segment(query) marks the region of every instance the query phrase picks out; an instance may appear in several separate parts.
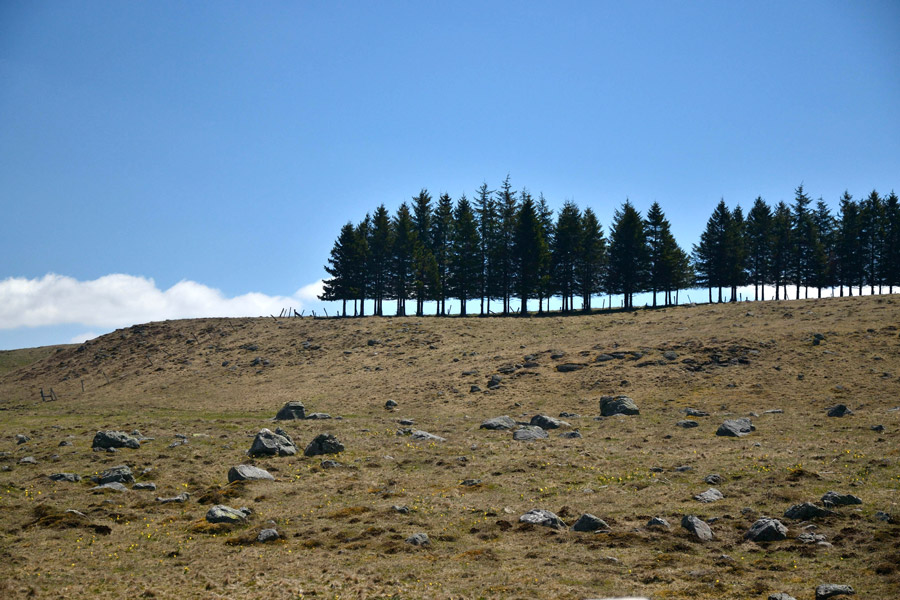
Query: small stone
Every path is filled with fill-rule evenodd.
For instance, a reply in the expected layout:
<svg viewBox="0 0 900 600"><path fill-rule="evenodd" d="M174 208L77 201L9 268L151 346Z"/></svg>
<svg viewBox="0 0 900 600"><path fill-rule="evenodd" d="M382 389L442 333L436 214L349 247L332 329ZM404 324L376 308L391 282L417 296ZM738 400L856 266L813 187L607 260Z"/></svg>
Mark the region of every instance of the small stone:
<svg viewBox="0 0 900 600"><path fill-rule="evenodd" d="M61 440L63 441L59 442L58 447L62 447L71 446L72 444L72 442L68 440Z"/></svg>
<svg viewBox="0 0 900 600"><path fill-rule="evenodd" d="M877 511L875 514L875 518L880 521L887 522L891 522L892 518L890 514L883 511Z"/></svg>
<svg viewBox="0 0 900 600"><path fill-rule="evenodd" d="M823 584L816 587L816 600L825 600L836 596L845 595L855 595L855 590L849 585L827 584Z"/></svg>
<svg viewBox="0 0 900 600"><path fill-rule="evenodd" d="M183 503L187 502L190 496L189 492L183 492L176 496L168 498L156 497L155 501L162 504L171 503Z"/></svg>
<svg viewBox="0 0 900 600"><path fill-rule="evenodd" d="M533 509L519 517L520 522L549 527L555 529L565 529L567 524L555 514L550 511L542 509Z"/></svg>
<svg viewBox="0 0 900 600"><path fill-rule="evenodd" d="M246 513L240 510L224 505L215 505L208 510L205 517L208 522L213 523L230 523L232 524L244 522L247 517Z"/></svg>
<svg viewBox="0 0 900 600"><path fill-rule="evenodd" d="M688 408L684 411L687 416L700 417L704 417L709 416L709 413L704 411L692 408Z"/></svg>
<svg viewBox="0 0 900 600"><path fill-rule="evenodd" d="M93 491L113 490L119 492L127 492L128 490L123 484L117 481L112 482L104 483L100 485L90 488L92 492Z"/></svg>
<svg viewBox="0 0 900 600"><path fill-rule="evenodd" d="M722 423L716 432L716 436L737 437L741 437L755 430L755 427L748 418L738 418L740 419L727 420Z"/></svg>
<svg viewBox="0 0 900 600"><path fill-rule="evenodd" d="M529 424L533 426L538 426L545 430L552 429L556 429L562 427L570 427L570 424L564 421L545 415L535 415L531 420Z"/></svg>
<svg viewBox="0 0 900 600"><path fill-rule="evenodd" d="M583 369L587 365L576 363L564 363L556 366L556 371L563 373L572 372Z"/></svg>
<svg viewBox="0 0 900 600"><path fill-rule="evenodd" d="M384 408L387 410L391 410L397 407L398 403L394 400L390 399L385 402Z"/></svg>
<svg viewBox="0 0 900 600"><path fill-rule="evenodd" d="M77 474L73 473L56 473L50 475L49 478L54 481L61 481L74 483L81 480L81 476Z"/></svg>
<svg viewBox="0 0 900 600"><path fill-rule="evenodd" d="M134 483L134 478L131 469L126 465L118 465L102 472L97 480L100 485L112 482L127 483Z"/></svg>
<svg viewBox="0 0 900 600"><path fill-rule="evenodd" d="M297 449L292 440L286 433L279 429L274 433L268 429L264 428L258 432L248 453L251 456L275 456L273 455L285 456L296 455Z"/></svg>
<svg viewBox="0 0 900 600"><path fill-rule="evenodd" d="M709 488L708 490L699 494L694 496L695 500L705 503L709 503L718 501L724 499L723 495L720 491L715 488Z"/></svg>
<svg viewBox="0 0 900 600"><path fill-rule="evenodd" d="M659 517L653 517L647 522L646 526L647 528L662 529L669 530L670 526L669 522L663 518Z"/></svg>
<svg viewBox="0 0 900 600"><path fill-rule="evenodd" d="M592 532L600 530L606 530L610 529L609 525L601 519L589 513L583 513L573 525L572 530L580 532Z"/></svg>
<svg viewBox="0 0 900 600"><path fill-rule="evenodd" d="M679 420L676 424L676 426L684 428L694 428L699 426L699 422L692 420Z"/></svg>
<svg viewBox="0 0 900 600"><path fill-rule="evenodd" d="M832 515L835 514L831 511L818 507L811 503L805 501L805 503L793 505L785 511L784 516L791 519L804 520Z"/></svg>
<svg viewBox="0 0 900 600"><path fill-rule="evenodd" d="M716 485L721 484L724 480L722 476L716 473L713 473L704 478L704 482L705 482L711 485Z"/></svg>
<svg viewBox="0 0 900 600"><path fill-rule="evenodd" d="M462 481L460 485L465 486L471 487L481 485L482 481L481 479L467 479Z"/></svg>
<svg viewBox="0 0 900 600"><path fill-rule="evenodd" d="M15 436L16 444L19 445L23 444L29 441L30 441L31 438L26 435L22 434L16 434Z"/></svg>
<svg viewBox="0 0 900 600"><path fill-rule="evenodd" d="M516 441L532 441L549 438L549 434L541 427L528 425L529 426L523 426L513 433L513 439Z"/></svg>
<svg viewBox="0 0 900 600"><path fill-rule="evenodd" d="M477 385L471 385L470 389L470 393L477 393L482 391L482 389Z"/></svg>
<svg viewBox="0 0 900 600"><path fill-rule="evenodd" d="M265 543L277 540L281 537L276 529L270 528L262 529L258 534L256 540L259 543Z"/></svg>
<svg viewBox="0 0 900 600"><path fill-rule="evenodd" d="M580 439L583 437L581 433L577 431L571 431L560 433L558 437L565 439Z"/></svg>
<svg viewBox="0 0 900 600"><path fill-rule="evenodd" d="M878 425L874 425L870 427L871 430L877 432L883 432L885 429L883 425L879 424Z"/></svg>
<svg viewBox="0 0 900 600"><path fill-rule="evenodd" d="M414 430L410 432L410 436L413 440L427 442L443 442L447 439L421 430Z"/></svg>
<svg viewBox="0 0 900 600"><path fill-rule="evenodd" d="M670 350L671 351L667 351L663 352L663 357L667 360L672 361L677 359L679 355L675 352Z"/></svg>
<svg viewBox="0 0 900 600"><path fill-rule="evenodd" d="M771 594L768 596L768 600L796 600L794 597L782 592Z"/></svg>
<svg viewBox="0 0 900 600"><path fill-rule="evenodd" d="M126 447L133 449L137 449L141 446L139 440L121 431L116 431L108 430L106 431L98 431L95 435L92 442L92 448L105 449Z"/></svg>
<svg viewBox="0 0 900 600"><path fill-rule="evenodd" d="M595 358L595 362L600 363L606 362L614 360L614 357L608 354L603 353L603 354L598 355L596 359Z"/></svg>
<svg viewBox="0 0 900 600"><path fill-rule="evenodd" d="M498 430L507 430L512 429L516 426L516 422L510 417L505 415L488 419L482 422L479 429Z"/></svg>
<svg viewBox="0 0 900 600"><path fill-rule="evenodd" d="M37 464L38 461L32 456L26 456L19 460L19 464Z"/></svg>
<svg viewBox="0 0 900 600"><path fill-rule="evenodd" d="M603 396L600 400L600 410L602 416L611 416L620 414L627 415L639 415L639 410L634 400L627 396L621 395L617 396Z"/></svg>
<svg viewBox="0 0 900 600"><path fill-rule="evenodd" d="M142 482L140 483L135 483L132 487L133 490L137 490L156 491L157 487L155 483L151 482Z"/></svg>
<svg viewBox="0 0 900 600"><path fill-rule="evenodd" d="M411 511L410 510L407 506L394 505L391 509L400 514L407 514Z"/></svg>
<svg viewBox="0 0 900 600"><path fill-rule="evenodd" d="M826 413L828 417L842 417L853 414L852 410L849 409L845 404L839 404L829 408Z"/></svg>
<svg viewBox="0 0 900 600"><path fill-rule="evenodd" d="M430 545L430 540L427 534L423 532L419 532L407 538L406 538L405 542L412 545L422 547Z"/></svg>
<svg viewBox="0 0 900 600"><path fill-rule="evenodd" d="M305 418L307 420L327 420L332 419L331 415L326 413L316 412L308 414Z"/></svg>

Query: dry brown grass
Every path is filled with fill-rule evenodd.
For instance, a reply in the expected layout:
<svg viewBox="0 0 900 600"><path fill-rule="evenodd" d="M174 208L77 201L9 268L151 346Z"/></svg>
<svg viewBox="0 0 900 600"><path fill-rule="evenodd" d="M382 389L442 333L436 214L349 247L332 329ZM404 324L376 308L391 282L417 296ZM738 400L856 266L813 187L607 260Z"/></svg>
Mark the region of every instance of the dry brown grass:
<svg viewBox="0 0 900 600"><path fill-rule="evenodd" d="M0 448L11 471L0 473L0 597L358 598L577 598L632 594L663 598L757 598L779 590L809 600L819 582L849 582L863 598L900 597L900 525L876 520L877 510L898 516L900 411L889 411L900 404L900 301L878 297L687 307L588 316L496 319L377 318L338 320L208 319L154 323L115 332L82 346L66 349L0 378ZM343 419L281 423L302 449L317 433L332 432L346 445L338 468L322 469L319 456L248 460L251 438L288 399ZM743 541L742 535L759 515L779 517L792 502L816 501L829 489L859 495L865 503L815 523L834 547L804 546L794 539L804 525L788 520L789 540L763 545ZM585 437L521 444L505 433L477 429L484 418L507 414L518 420L564 411L581 415L567 419ZM587 534L520 525L517 516L535 507L553 510L570 523L587 511L609 522L611 533ZM129 463L140 481L156 481L157 492L95 493L87 476L121 463ZM156 440L115 454L90 452L92 434L106 428L140 432ZM246 526L209 529L202 518L212 502L254 509ZM641 415L595 420L600 395L620 393L634 397ZM226 486L229 467L249 461L270 471L277 481ZM753 413L757 431L741 440L714 436L722 419ZM697 544L677 524L687 512L711 519L716 541ZM710 472L722 474L724 501L706 505L692 500ZM540 365L505 375L499 390L469 394L505 365L522 364L528 354ZM415 419L415 427L448 438L444 443L421 443L397 434L399 419ZM283 543L253 544L257 531L274 523L286 537ZM687 406L708 411L696 429L677 428ZM824 409L841 401L855 411L849 418L827 418ZM79 483L55 483L45 477L54 472L77 472L86 479ZM157 504L152 498L184 492L193 494L188 504ZM673 523L669 533L644 528L646 520L658 514ZM428 533L432 545L418 549L403 541L418 530ZM644 355L595 364L597 354L640 351ZM562 361L588 364L583 370L561 374L553 367ZM42 403L37 390L53 386L59 401ZM87 521L58 516L70 507L85 513ZM170 447L176 433L188 435L188 444ZM25 433L33 440L16 447L14 434ZM18 465L22 456L36 456L39 465ZM400 404L394 412L383 409L389 397ZM256 356L270 361L270 366L250 366ZM462 486L464 479L482 479L481 486ZM823 333L826 341L813 346L812 334ZM667 349L679 354L674 362L662 358Z"/></svg>

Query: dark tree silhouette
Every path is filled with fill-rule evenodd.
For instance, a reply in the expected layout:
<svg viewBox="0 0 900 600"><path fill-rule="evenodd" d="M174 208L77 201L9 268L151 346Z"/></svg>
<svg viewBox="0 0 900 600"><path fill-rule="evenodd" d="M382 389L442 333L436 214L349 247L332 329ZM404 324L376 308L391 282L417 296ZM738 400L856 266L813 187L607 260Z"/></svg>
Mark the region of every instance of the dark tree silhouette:
<svg viewBox="0 0 900 600"><path fill-rule="evenodd" d="M481 255L481 244L475 217L471 205L464 194L459 200L455 209L451 240L449 281L451 294L460 300L460 314L464 317L467 313L467 301L471 298L477 297L481 290L479 282L483 266Z"/></svg>
<svg viewBox="0 0 900 600"><path fill-rule="evenodd" d="M573 309L572 303L576 288L576 264L581 238L581 215L577 206L572 201L567 201L558 215L552 249L552 274L554 278L554 288L560 295L562 299L562 311L567 312Z"/></svg>
<svg viewBox="0 0 900 600"><path fill-rule="evenodd" d="M548 258L548 250L541 223L533 199L524 189L522 195L522 201L517 213L511 254L514 260L511 270L515 273L515 286L521 302L520 313L524 317L528 312L527 307L528 299L536 295L540 284L540 278L543 264Z"/></svg>
<svg viewBox="0 0 900 600"><path fill-rule="evenodd" d="M484 183L477 189L474 206L477 220L481 254L481 271L478 278L481 299L480 314L484 316L489 309L491 291L488 286L489 280L495 270L493 263L494 247L498 232L498 219L496 205L492 192L488 188L488 184Z"/></svg>
<svg viewBox="0 0 900 600"><path fill-rule="evenodd" d="M582 214L580 228L581 237L575 261L575 282L576 288L582 299L582 310L589 313L592 309L591 296L602 293L607 261L607 254L606 241L599 221L591 208L586 208Z"/></svg>
<svg viewBox="0 0 900 600"><path fill-rule="evenodd" d="M615 211L611 229L609 251L608 288L611 293L623 294L623 307L627 310L633 309L633 295L644 290L649 276L648 269L648 251L643 220L638 212L627 199L622 208Z"/></svg>
<svg viewBox="0 0 900 600"><path fill-rule="evenodd" d="M389 294L389 289L391 282L391 270L393 238L391 224L388 213L383 203L375 211L370 231L369 244L370 257L369 277L371 293L375 303L374 314L378 316L383 316L383 301Z"/></svg>
<svg viewBox="0 0 900 600"><path fill-rule="evenodd" d="M442 316L446 314L446 301L448 290L448 280L450 264L450 249L452 236L453 218L453 203L449 194L443 193L439 199L432 223L431 238L433 252L437 270L437 289L438 313Z"/></svg>
<svg viewBox="0 0 900 600"><path fill-rule="evenodd" d="M745 237L747 241L748 275L754 287L754 300L765 300L764 284L768 283L772 257L772 213L770 208L761 197L757 197L748 215L745 225Z"/></svg>

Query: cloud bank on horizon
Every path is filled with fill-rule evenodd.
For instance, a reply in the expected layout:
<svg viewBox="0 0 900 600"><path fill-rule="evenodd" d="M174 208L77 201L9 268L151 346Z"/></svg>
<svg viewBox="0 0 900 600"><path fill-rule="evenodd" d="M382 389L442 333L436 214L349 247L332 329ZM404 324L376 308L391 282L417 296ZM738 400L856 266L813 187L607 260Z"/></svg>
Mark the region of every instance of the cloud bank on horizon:
<svg viewBox="0 0 900 600"><path fill-rule="evenodd" d="M50 273L40 278L30 279L13 277L0 281L0 330L74 324L92 328L112 329L145 322L172 319L210 317L241 317L277 314L283 309L292 307L298 311L318 302L317 297L322 291L322 280L301 287L291 296L268 295L260 293L250 293L228 298L219 290L193 281L183 280L165 290L159 289L153 279L125 274L112 274L88 281L80 281L71 277Z"/></svg>

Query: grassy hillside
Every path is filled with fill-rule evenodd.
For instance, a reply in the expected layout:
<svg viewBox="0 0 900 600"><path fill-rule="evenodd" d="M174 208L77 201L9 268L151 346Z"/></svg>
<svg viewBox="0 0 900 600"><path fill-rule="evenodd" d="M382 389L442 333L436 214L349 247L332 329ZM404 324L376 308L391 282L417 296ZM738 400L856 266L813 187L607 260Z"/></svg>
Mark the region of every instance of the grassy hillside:
<svg viewBox="0 0 900 600"><path fill-rule="evenodd" d="M206 319L152 323L115 332L0 377L0 451L0 523L0 592L4 597L451 598L573 598L640 595L656 598L763 598L779 590L810 600L818 583L850 583L861 597L886 598L900 596L900 448L897 436L900 414L900 301L887 296L673 308L587 316L527 318ZM535 415L561 415L570 424L533 443L514 441L511 432L479 429L483 420L505 414L525 424ZM283 426L300 448L299 456L250 459L246 455L256 431ZM783 517L786 508L804 501L817 502L829 490L859 496L863 504L836 508L832 516L805 521ZM95 492L87 477L121 463L130 465L139 482L155 482L157 491ZM534 508L552 510L570 526L585 512L607 522L608 530L586 533L520 523L519 516ZM136 430L154 440L112 454L91 451L92 436L99 429ZM764 543L745 541L743 535L760 516L778 517L788 528L787 540ZM214 503L253 509L244 526L210 526L203 517ZM640 415L600 417L601 396L627 394L640 407ZM228 485L228 469L243 462L267 469L276 481ZM337 456L304 457L303 449L317 434L333 433L347 448ZM286 401L302 401L308 412L328 413L333 419L271 422ZM714 435L723 420L749 416L757 430L739 439ZM709 521L715 539L700 543L679 525L688 513ZM277 527L282 540L251 544L260 528ZM418 441L402 434L404 429L424 429L446 441ZM725 498L707 505L692 498L714 486ZM54 482L46 476L60 471L81 474L79 483ZM838 419L825 414L839 402L854 412ZM404 540L422 531L431 545L417 548ZM646 527L654 515L668 519L670 531ZM40 402L39 388L56 390L58 402ZM158 503L184 491L192 495L187 503ZM827 545L797 539L802 533L822 534ZM494 375L502 377L496 390L487 386ZM709 416L687 417L689 407ZM559 437L577 429L582 438ZM31 439L17 446L16 433ZM38 464L18 463L32 455Z"/></svg>
<svg viewBox="0 0 900 600"><path fill-rule="evenodd" d="M12 350L0 350L0 377L20 368L34 363L44 359L56 352L75 347L70 345L57 345L53 346L48 346L32 348Z"/></svg>

